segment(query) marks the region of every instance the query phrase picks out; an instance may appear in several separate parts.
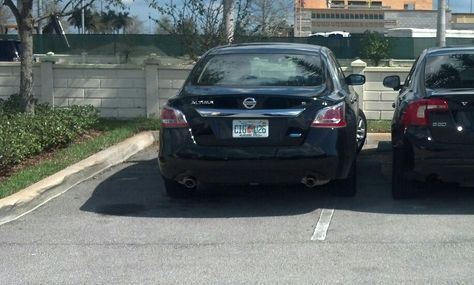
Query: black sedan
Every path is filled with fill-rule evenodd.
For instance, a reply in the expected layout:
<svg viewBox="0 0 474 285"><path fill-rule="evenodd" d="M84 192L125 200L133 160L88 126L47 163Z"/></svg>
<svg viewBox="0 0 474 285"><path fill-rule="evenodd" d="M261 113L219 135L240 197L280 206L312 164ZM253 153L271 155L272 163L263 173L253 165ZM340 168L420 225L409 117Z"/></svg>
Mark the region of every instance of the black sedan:
<svg viewBox="0 0 474 285"><path fill-rule="evenodd" d="M266 43L235 45L214 48L207 52L194 67L178 95L170 99L162 110L162 130L160 134L159 167L169 196L183 196L202 185L213 184L240 184L245 185L302 183L308 187L313 187L333 181L331 190L335 195L353 196L356 191L356 155L362 146L365 138L365 129L360 128L357 136L358 125L365 125L363 114L359 114L358 97L348 85L360 85L366 81L363 75L352 75L345 77L332 52L327 48L311 45Z"/></svg>
<svg viewBox="0 0 474 285"><path fill-rule="evenodd" d="M384 79L384 85L400 92L394 104L395 110L392 125L393 162L392 193L394 198L405 198L410 197L419 192L414 181L439 182L472 183L474 170L474 47L468 48L436 48L425 50L413 66L407 78L402 85L398 76L389 76Z"/></svg>

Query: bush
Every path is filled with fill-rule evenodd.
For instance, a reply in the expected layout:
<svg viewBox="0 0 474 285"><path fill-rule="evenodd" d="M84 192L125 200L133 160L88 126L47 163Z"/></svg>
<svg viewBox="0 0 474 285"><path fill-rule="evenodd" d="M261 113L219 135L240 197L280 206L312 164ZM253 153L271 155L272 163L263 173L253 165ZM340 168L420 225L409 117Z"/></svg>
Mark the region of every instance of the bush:
<svg viewBox="0 0 474 285"><path fill-rule="evenodd" d="M361 54L362 58L370 59L376 67L379 64L380 60L388 57L389 47L389 41L381 34L375 31L371 32L372 31L366 31L362 39L361 45L362 49L361 50Z"/></svg>
<svg viewBox="0 0 474 285"><path fill-rule="evenodd" d="M13 94L6 100L0 100L0 115L9 114L19 113L21 109L21 99L19 95L20 94Z"/></svg>
<svg viewBox="0 0 474 285"><path fill-rule="evenodd" d="M93 106L73 106L65 108L52 108L47 105L38 105L36 109L36 114L34 115L19 112L4 101L0 104L0 172L32 156L56 147L65 146L82 134L96 125L98 121L98 115Z"/></svg>

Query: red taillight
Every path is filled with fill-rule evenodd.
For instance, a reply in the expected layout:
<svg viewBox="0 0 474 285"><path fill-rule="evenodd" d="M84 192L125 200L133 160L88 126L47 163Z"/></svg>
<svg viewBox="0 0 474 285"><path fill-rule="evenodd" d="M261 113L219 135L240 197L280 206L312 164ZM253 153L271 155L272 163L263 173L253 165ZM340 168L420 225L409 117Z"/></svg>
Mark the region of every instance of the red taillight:
<svg viewBox="0 0 474 285"><path fill-rule="evenodd" d="M311 127L326 128L340 128L346 126L345 113L345 102L338 103L339 104L321 109L317 114L314 120L311 125Z"/></svg>
<svg viewBox="0 0 474 285"><path fill-rule="evenodd" d="M434 111L448 111L448 104L445 100L439 99L422 99L417 101L410 103L404 113L402 120L403 125L408 126L428 126L429 123L428 118L428 113Z"/></svg>
<svg viewBox="0 0 474 285"><path fill-rule="evenodd" d="M176 109L167 106L162 109L161 114L162 127L167 128L185 128L189 127L189 126L183 113L180 111Z"/></svg>

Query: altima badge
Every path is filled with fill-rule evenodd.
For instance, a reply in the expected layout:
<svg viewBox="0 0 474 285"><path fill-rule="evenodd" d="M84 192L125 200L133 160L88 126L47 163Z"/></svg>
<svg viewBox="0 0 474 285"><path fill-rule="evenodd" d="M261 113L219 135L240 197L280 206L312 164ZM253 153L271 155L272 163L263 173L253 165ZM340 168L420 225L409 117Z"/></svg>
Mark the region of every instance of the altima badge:
<svg viewBox="0 0 474 285"><path fill-rule="evenodd" d="M212 100L192 100L191 103L193 105L213 105L214 103L214 101Z"/></svg>
<svg viewBox="0 0 474 285"><path fill-rule="evenodd" d="M248 97L243 100L243 106L247 109L251 109L255 108L255 107L257 103L257 100L256 102L255 98Z"/></svg>

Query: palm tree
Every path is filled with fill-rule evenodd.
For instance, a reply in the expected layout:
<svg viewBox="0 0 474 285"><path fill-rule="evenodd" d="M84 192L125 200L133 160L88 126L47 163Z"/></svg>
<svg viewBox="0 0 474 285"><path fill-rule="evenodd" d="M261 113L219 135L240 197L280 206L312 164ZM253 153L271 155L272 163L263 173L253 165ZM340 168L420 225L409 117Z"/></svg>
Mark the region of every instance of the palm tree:
<svg viewBox="0 0 474 285"><path fill-rule="evenodd" d="M97 28L97 17L95 17L94 13L89 9L85 9L85 28L88 32L95 31ZM69 24L70 24L78 29L78 33L80 33L82 27L82 23L81 14L82 13L81 9L78 9L74 11L68 19Z"/></svg>
<svg viewBox="0 0 474 285"><path fill-rule="evenodd" d="M133 19L130 17L128 12L119 12L116 16L114 23L115 28L117 33L120 33L121 28L123 33L124 35L126 31L126 29L130 24Z"/></svg>

